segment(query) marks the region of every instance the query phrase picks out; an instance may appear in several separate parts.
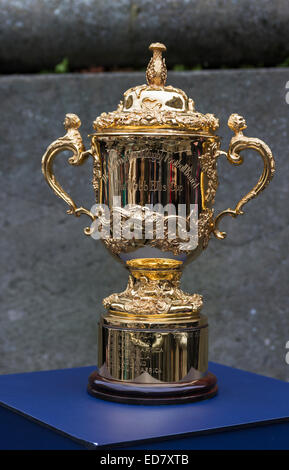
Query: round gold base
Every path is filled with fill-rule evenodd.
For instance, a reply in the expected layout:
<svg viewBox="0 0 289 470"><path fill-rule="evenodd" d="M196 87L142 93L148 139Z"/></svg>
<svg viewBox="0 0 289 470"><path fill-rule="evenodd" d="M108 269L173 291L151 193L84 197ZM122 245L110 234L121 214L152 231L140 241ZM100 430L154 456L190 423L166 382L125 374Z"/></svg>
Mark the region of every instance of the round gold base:
<svg viewBox="0 0 289 470"><path fill-rule="evenodd" d="M190 382L173 382L159 385L153 384L142 384L135 382L128 382L104 378L96 370L89 376L88 392L95 397L110 401L132 404L147 405L154 405L177 404L193 402L214 397L217 393L218 389L216 376L209 372L203 377L197 380Z"/></svg>

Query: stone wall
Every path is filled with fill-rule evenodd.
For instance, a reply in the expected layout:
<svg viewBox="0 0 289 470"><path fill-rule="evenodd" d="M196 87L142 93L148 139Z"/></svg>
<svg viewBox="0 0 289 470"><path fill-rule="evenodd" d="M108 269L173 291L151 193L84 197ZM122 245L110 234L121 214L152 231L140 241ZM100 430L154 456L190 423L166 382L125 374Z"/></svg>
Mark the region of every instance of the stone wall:
<svg viewBox="0 0 289 470"><path fill-rule="evenodd" d="M38 71L42 69L53 69L64 57L68 58L71 69L86 67L92 65L99 66L144 67L143 53L151 42L160 41L167 45L169 52L167 59L168 65L182 64L192 66L199 64L211 67L227 66L234 67L242 64L271 66L281 63L289 57L289 8L287 0L160 0L16 0L0 0L0 72L21 72Z"/></svg>
<svg viewBox="0 0 289 470"><path fill-rule="evenodd" d="M0 77L1 124L0 128L1 228L0 250L1 260L0 373L4 373L95 364L97 353L97 319L102 311L101 298L126 286L127 272L105 250L101 243L85 237L82 230L87 223L85 216L78 219L67 215L64 202L55 197L44 181L40 170L41 158L48 144L64 133L62 123L66 112L74 112L81 116L83 137L92 131L92 121L101 112L115 109L123 91L129 87L146 81L143 73L110 73L106 74L89 74L22 76ZM229 71L169 73L168 83L183 89L195 100L197 109L202 112L212 112L220 118L221 126L219 132L223 139L223 150L227 149L231 133L226 124L229 115L234 111L247 117L247 135L261 138L270 145L276 158L277 168L276 176L266 191L245 207L245 215L235 219L223 219L222 226L229 234L224 241L212 239L206 252L184 272L183 289L203 294L210 325L210 359L215 361L282 379L289 379L289 366L285 361L285 344L289 339L288 316L288 274L289 270L288 241L289 234L288 187L289 162L288 155L288 106L285 101L285 85L289 77L286 69ZM257 153L247 151L243 166L233 167L224 158L219 160L220 185L217 196L216 211L232 206L254 185L262 170L262 162ZM70 167L64 157L59 157L55 168L60 180L77 201L89 208L93 202L90 161L82 167Z"/></svg>

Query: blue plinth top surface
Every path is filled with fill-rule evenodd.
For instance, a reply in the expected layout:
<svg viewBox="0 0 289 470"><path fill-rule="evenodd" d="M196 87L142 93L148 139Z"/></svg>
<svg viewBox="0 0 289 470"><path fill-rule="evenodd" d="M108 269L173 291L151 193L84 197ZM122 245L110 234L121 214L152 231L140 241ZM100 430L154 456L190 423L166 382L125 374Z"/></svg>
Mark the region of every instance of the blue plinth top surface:
<svg viewBox="0 0 289 470"><path fill-rule="evenodd" d="M0 375L0 404L24 416L90 447L124 445L168 438L181 437L202 433L222 431L252 425L267 424L289 419L289 384L284 382L210 362L210 370L218 377L219 391L217 396L211 399L189 404L150 406L113 403L90 396L86 390L88 376L96 366L70 369L45 371L20 374Z"/></svg>

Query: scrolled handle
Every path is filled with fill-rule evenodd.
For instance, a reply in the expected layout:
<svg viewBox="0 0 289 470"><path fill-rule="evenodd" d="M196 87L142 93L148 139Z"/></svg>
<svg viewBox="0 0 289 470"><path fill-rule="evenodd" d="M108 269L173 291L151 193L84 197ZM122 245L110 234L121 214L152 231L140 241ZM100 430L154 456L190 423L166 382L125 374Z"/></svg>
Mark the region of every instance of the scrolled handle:
<svg viewBox="0 0 289 470"><path fill-rule="evenodd" d="M245 195L236 205L235 209L228 208L217 215L214 221L213 234L219 239L223 239L226 237L226 233L219 230L219 222L224 216L229 215L235 218L237 216L243 214L242 207L249 201L258 195L270 182L275 172L275 162L270 148L261 139L247 137L243 135L243 130L247 128L246 122L244 118L236 114L232 114L228 121L228 125L235 134L232 138L229 147L228 153L220 152L220 154L226 154L228 161L233 164L238 165L243 164L243 159L240 155L241 150L252 149L257 151L262 157L264 165L263 171L257 183L250 192Z"/></svg>
<svg viewBox="0 0 289 470"><path fill-rule="evenodd" d="M69 208L66 213L78 216L85 214L88 216L94 221L96 216L82 206L78 207L68 193L64 190L55 177L53 170L53 163L56 155L66 150L72 151L73 155L68 160L69 164L78 166L83 164L89 156L93 156L90 150L86 151L79 131L78 130L81 124L81 122L78 116L74 114L66 114L64 122L64 126L67 131L65 135L56 140L49 145L42 159L42 172L48 184L56 194L68 204ZM90 227L86 227L83 232L87 235L91 235L91 231Z"/></svg>

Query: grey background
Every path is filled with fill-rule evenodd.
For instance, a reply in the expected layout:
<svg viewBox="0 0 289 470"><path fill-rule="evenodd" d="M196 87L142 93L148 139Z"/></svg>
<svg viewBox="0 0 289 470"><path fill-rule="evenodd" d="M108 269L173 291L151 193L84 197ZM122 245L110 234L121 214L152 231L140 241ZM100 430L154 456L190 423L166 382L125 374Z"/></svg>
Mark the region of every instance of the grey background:
<svg viewBox="0 0 289 470"><path fill-rule="evenodd" d="M116 0L0 0L0 72L38 71L42 69L52 68L66 56L72 69L86 67L90 65L144 67L143 55L150 43L156 41L164 42L170 51L167 57L167 65L184 64L191 66L198 64L211 67L226 66L234 67L245 64L269 66L279 64L289 57L289 11L288 0Z"/></svg>
<svg viewBox="0 0 289 470"><path fill-rule="evenodd" d="M65 203L54 195L45 182L40 171L41 157L50 142L64 133L62 122L66 112L76 112L82 119L81 131L87 145L86 135L92 131L92 122L98 113L115 109L123 91L128 87L145 82L144 73L126 73L20 76L1 76L0 82L1 122L0 130L1 226L0 250L1 258L0 373L7 373L95 364L97 354L97 320L102 310L101 298L125 288L127 277L125 269L114 260L101 244L86 237L81 230L89 220L84 216L78 219L67 215ZM245 214L237 219L225 218L221 225L229 233L225 241L212 239L207 250L185 270L182 288L203 294L210 327L210 359L215 361L289 381L289 366L285 361L285 343L289 341L288 284L289 261L288 256L288 169L288 106L285 101L285 85L289 78L286 68L250 70L169 73L168 83L184 89L195 100L198 111L216 113L221 123L219 134L223 139L222 149L227 149L231 133L226 124L229 115L234 111L247 117L246 135L261 138L269 144L276 158L277 170L275 178L265 192L245 206ZM217 196L216 211L232 206L254 185L262 170L262 162L257 153L247 152L242 167L233 167L224 158L219 160L220 185ZM58 156L56 171L60 180L78 202L90 208L93 203L93 193L91 185L92 170L90 161L82 167L71 167L64 156Z"/></svg>

